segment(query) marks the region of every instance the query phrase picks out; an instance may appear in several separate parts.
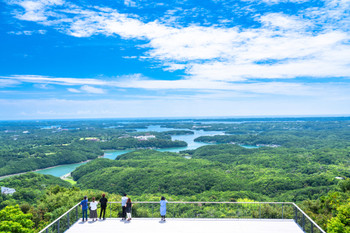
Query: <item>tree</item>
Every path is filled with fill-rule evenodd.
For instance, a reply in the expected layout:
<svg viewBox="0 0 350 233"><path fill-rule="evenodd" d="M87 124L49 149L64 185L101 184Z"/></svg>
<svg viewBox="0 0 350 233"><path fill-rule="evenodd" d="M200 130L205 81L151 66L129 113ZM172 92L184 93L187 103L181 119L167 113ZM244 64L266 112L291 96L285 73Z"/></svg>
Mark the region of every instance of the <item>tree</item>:
<svg viewBox="0 0 350 233"><path fill-rule="evenodd" d="M30 214L25 214L21 211L19 205L14 205L16 206L8 206L4 208L4 209L0 211L0 232L9 233L30 233L34 232L32 228L34 224L31 219L32 215Z"/></svg>
<svg viewBox="0 0 350 233"><path fill-rule="evenodd" d="M350 233L350 202L347 202L349 203L343 205L338 208L338 213L336 217L334 217L329 221L328 226L327 228L329 233Z"/></svg>

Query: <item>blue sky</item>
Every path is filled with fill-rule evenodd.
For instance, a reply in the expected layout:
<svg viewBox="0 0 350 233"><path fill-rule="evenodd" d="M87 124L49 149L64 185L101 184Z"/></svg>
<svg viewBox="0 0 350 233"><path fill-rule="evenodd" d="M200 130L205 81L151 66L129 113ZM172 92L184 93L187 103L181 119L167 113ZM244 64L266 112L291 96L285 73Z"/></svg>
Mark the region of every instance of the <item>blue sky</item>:
<svg viewBox="0 0 350 233"><path fill-rule="evenodd" d="M0 0L0 119L116 118L135 117L273 116L328 115L350 115L350 0L207 0L203 1L195 0L168 1L132 0L71 1L65 0Z"/></svg>

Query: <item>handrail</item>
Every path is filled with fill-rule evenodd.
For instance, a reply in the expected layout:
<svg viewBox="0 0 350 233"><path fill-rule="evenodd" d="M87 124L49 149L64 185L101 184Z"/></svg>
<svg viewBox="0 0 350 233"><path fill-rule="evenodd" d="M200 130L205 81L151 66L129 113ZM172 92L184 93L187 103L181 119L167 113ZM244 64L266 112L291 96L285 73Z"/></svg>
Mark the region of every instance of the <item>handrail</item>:
<svg viewBox="0 0 350 233"><path fill-rule="evenodd" d="M304 216L306 216L308 220L318 228L322 233L327 233L323 230L322 229L322 228L317 225L306 213L302 210L294 203L292 203L296 209L297 208Z"/></svg>
<svg viewBox="0 0 350 233"><path fill-rule="evenodd" d="M172 204L254 204L258 205L265 204L282 204L282 219L283 217L283 205L292 205L305 216L311 223L313 225L322 233L326 233L322 228L317 225L311 218L294 203L292 202L215 202L195 201L170 201L167 203ZM52 226L57 223L59 224L59 221L64 217L68 215L69 217L69 213L80 205L80 202L79 202L51 223L39 232L39 233L43 233L49 229ZM159 204L159 201L136 201L132 203L135 204ZM106 204L121 204L121 202L119 201L115 201L113 202L109 202ZM295 221L297 221L296 218Z"/></svg>
<svg viewBox="0 0 350 233"><path fill-rule="evenodd" d="M193 202L184 202L168 201L168 203L179 204L295 204L292 202L203 202L199 201ZM139 203L150 204L157 204L160 202L158 201L143 201L145 202L139 201L141 202L136 201L131 203L135 204ZM120 202L107 202L110 203L122 203Z"/></svg>
<svg viewBox="0 0 350 233"><path fill-rule="evenodd" d="M79 202L70 209L63 214L54 221L47 226L38 233L42 233L43 232L54 224L59 220L69 213L70 212L79 205L80 205L80 202Z"/></svg>

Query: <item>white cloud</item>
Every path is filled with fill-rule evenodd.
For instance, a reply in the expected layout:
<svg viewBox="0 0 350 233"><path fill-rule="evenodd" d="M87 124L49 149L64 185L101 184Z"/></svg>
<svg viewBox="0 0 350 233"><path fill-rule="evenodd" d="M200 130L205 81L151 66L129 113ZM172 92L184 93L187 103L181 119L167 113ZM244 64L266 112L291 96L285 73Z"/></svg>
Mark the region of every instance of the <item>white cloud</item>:
<svg viewBox="0 0 350 233"><path fill-rule="evenodd" d="M259 17L260 18L258 20L262 23L264 27L269 28L273 28L289 30L293 30L297 31L304 30L308 27L312 26L312 23L307 20L303 19L298 18L300 17L295 16L291 16L279 13L270 13Z"/></svg>
<svg viewBox="0 0 350 233"><path fill-rule="evenodd" d="M74 93L81 93L81 91L77 89L73 88L67 88L68 91Z"/></svg>
<svg viewBox="0 0 350 233"><path fill-rule="evenodd" d="M28 31L30 30L26 30L22 31L11 31L7 32L8 34L19 35L27 35L27 36L35 34L42 34L40 35L46 34L47 31L45 30L36 30Z"/></svg>
<svg viewBox="0 0 350 233"><path fill-rule="evenodd" d="M75 78L65 78L53 77L37 75L14 75L10 76L0 76L0 78L7 79L15 80L23 82L36 83L52 84L61 85L65 85L69 86L74 85L106 85L106 82L102 80L95 79Z"/></svg>
<svg viewBox="0 0 350 233"><path fill-rule="evenodd" d="M159 91L165 90L169 92L174 92L181 96L181 91L192 91L192 96L203 91L222 91L235 93L235 95L243 97L249 95L260 96L271 95L303 97L319 97L330 96L337 98L349 96L350 83L319 83L315 82L309 83L297 83L281 81L265 82L258 81L240 82L235 82L207 79L201 79L199 82L198 79L190 78L178 80L154 80L146 78L139 74L111 78L103 79L66 78L44 77L42 78L30 76L30 74L28 79L24 76L16 76L15 81L20 82L32 83L36 85L45 85L80 86L80 88L67 88L68 92L78 93L105 94L107 90L112 89L114 93L119 88L128 89L139 89ZM1 80L6 80L6 77L1 77ZM7 79L13 79L10 75Z"/></svg>
<svg viewBox="0 0 350 233"><path fill-rule="evenodd" d="M311 0L257 0L259 1L261 1L268 4L276 4L288 2L297 3L302 3L310 1ZM256 0L247 0L250 1L256 1Z"/></svg>
<svg viewBox="0 0 350 233"><path fill-rule="evenodd" d="M128 6L129 7L136 7L137 5L135 1L131 0L124 0L124 5Z"/></svg>
<svg viewBox="0 0 350 233"><path fill-rule="evenodd" d="M20 82L16 80L13 80L5 78L3 80L0 76L0 88L6 87L15 86L19 84L20 84Z"/></svg>
<svg viewBox="0 0 350 233"><path fill-rule="evenodd" d="M29 1L23 0L16 3L24 8L24 12L18 14L17 17L24 20L35 21L41 24L52 26L70 35L77 37L88 37L92 35L102 34L107 36L118 35L125 39L145 39L144 47L149 48L147 52L143 58L159 60L164 66L164 70L172 71L183 68L188 77L201 80L206 79L229 81L239 81L254 78L293 78L301 76L320 77L350 77L350 65L346 62L350 60L349 30L344 27L350 20L350 16L346 14L350 1L340 0L327 0L325 8L312 8L305 10L304 14L291 16L280 13L270 13L254 18L262 23L262 27L253 29L236 27L232 28L207 27L192 25L187 27L173 26L157 21L145 23L135 17L120 13L116 10L109 8L85 8L58 0L51 1L47 0ZM264 0L269 3L278 3L282 0ZM128 5L133 5L133 1L124 1ZM333 23L333 18L337 18L337 23ZM56 10L56 6L60 6L60 10ZM298 0L290 2L303 2ZM327 20L332 22L330 25Z"/></svg>
<svg viewBox="0 0 350 233"><path fill-rule="evenodd" d="M179 80L153 80L138 74L105 79L97 78L67 78L33 75L16 75L0 78L0 87L12 86L24 83L31 83L39 85L58 85L65 86L69 92L99 94L99 98L105 97L108 90L139 88L155 92L154 96L140 95L125 101L119 101L107 99L93 101L45 100L22 100L18 101L0 100L0 109L13 108L13 116L22 111L28 116L59 117L65 118L80 117L124 117L181 116L185 112L193 116L209 116L215 114L231 116L235 115L314 114L326 114L330 112L337 114L349 114L350 84L337 81L337 77L350 78L350 17L348 0L325 0L325 6L308 8L292 16L281 13L271 13L255 16L254 20L261 23L261 27L245 28L239 25L235 27L203 26L195 25L185 26L177 25L178 19L168 11L168 16L148 23L140 16L120 13L115 9L90 6L83 7L60 0L12 0L9 4L17 4L24 9L14 12L18 19L34 22L75 37L89 37L93 35L118 36L126 40L138 39L139 45L148 51L142 56L124 56L125 60L137 58L160 62L167 71L183 70L186 74ZM45 34L45 30L10 32L10 34L29 35L36 33ZM308 76L310 83L303 83L298 80L284 80ZM175 94L160 98L158 93L165 90ZM277 4L288 0L262 0L266 3ZM130 0L125 0L124 4L133 8L137 2ZM331 77L334 83L324 83L317 79ZM300 3L306 0L289 0L291 2ZM145 97L150 101L142 101ZM186 95L180 92L192 93Z"/></svg>
<svg viewBox="0 0 350 233"><path fill-rule="evenodd" d="M211 90L227 90L245 93L299 95L316 95L319 90L308 85L284 82L273 82L267 83L255 81L261 79L290 79L298 77L311 77L315 78L332 77L350 77L350 46L348 42L350 38L350 33L344 26L348 22L350 17L345 14L349 1L333 0L328 0L325 8L314 8L305 10L304 15L291 16L280 13L271 13L255 17L256 20L262 23L262 27L253 29L236 27L230 28L208 27L193 25L186 27L175 26L157 21L145 23L133 16L122 14L111 8L84 8L61 1L53 1L41 0L34 3L30 1L17 1L25 10L16 16L24 20L35 21L48 26L52 26L70 35L77 37L88 37L92 35L102 34L107 36L118 35L125 39L144 39L143 47L149 48L143 58L160 61L167 71L184 70L187 76L180 80L171 81L147 79L139 75L119 77L109 80L77 78L63 78L29 75L11 76L11 79L27 82L74 86L83 85L80 89L68 88L70 92L84 92L98 94L103 94L104 90L95 86L103 86L123 88L137 88L159 90L163 89L172 90L178 89ZM337 17L337 23L327 24L326 21ZM268 3L277 3L281 0L264 1ZM133 1L125 1L125 4L133 5ZM60 10L55 10L55 6L61 6ZM135 56L129 56L124 58L135 58ZM312 31L315 26L318 31Z"/></svg>
<svg viewBox="0 0 350 233"><path fill-rule="evenodd" d="M52 86L51 86L47 84L35 84L33 85L37 88L44 89L52 89Z"/></svg>
<svg viewBox="0 0 350 233"><path fill-rule="evenodd" d="M33 21L45 21L47 20L49 16L51 16L56 15L51 13L48 9L53 6L60 6L64 4L64 0L29 0L27 1L16 0L12 1L9 1L10 4L15 4L19 5L25 9L25 12L17 14L16 17L22 20Z"/></svg>
<svg viewBox="0 0 350 233"><path fill-rule="evenodd" d="M106 92L103 89L90 86L86 85L85 85L80 88L80 89L88 93L98 94L102 94Z"/></svg>

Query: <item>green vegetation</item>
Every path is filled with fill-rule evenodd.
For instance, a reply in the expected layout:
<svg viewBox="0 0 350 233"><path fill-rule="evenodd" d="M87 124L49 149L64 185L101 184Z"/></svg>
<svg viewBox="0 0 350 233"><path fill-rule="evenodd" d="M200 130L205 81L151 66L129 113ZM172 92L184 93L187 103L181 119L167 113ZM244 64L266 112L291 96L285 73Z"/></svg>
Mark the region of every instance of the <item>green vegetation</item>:
<svg viewBox="0 0 350 233"><path fill-rule="evenodd" d="M324 229L332 233L349 232L350 222L350 120L343 118L315 119L286 119L232 123L195 122L187 121L161 121L156 124L181 130L161 132L135 132L136 128L146 128L156 122L124 122L108 121L26 122L22 124L7 123L0 126L0 174L5 174L59 164L92 159L90 162L77 168L72 174L73 179L70 183L54 177L31 173L0 180L0 186L14 188L18 191L12 195L0 195L0 210L6 213L14 211L25 219L29 219L28 225L6 224L4 230L22 228L37 231L72 207L85 195L99 199L102 193L106 193L109 201L119 201L122 193L127 192L134 201L158 201L160 196L166 196L169 201L280 201L295 202ZM116 160L97 158L106 149L127 149L180 147L185 146L184 142L170 141L171 135L191 134L193 129L225 131L228 135L200 137L195 141L221 143L179 153L162 152L142 149L118 156ZM172 214L176 217L258 217L259 213L256 206L242 208L222 206L174 205ZM261 206L261 217L278 218L281 210L273 206ZM155 216L151 206L135 205L135 216ZM120 205L114 205L112 209L112 216L116 217L120 215ZM239 144L248 145L262 145L258 148L252 149L242 148ZM293 216L293 210L286 207L285 216ZM58 124L56 128L45 129L41 128ZM19 218L7 221L20 222ZM146 139L137 136L153 136Z"/></svg>
<svg viewBox="0 0 350 233"><path fill-rule="evenodd" d="M145 140L139 140L135 138L123 138L119 139L115 139L108 142L101 142L100 144L100 148L104 150L108 150L112 149L117 150L131 149L146 148L163 148L182 147L186 147L188 143L181 141L174 141L163 139L157 139L157 138Z"/></svg>
<svg viewBox="0 0 350 233"><path fill-rule="evenodd" d="M194 141L201 142L230 143L248 145L258 145L281 146L289 148L304 148L308 149L331 148L346 148L350 147L350 125L348 121L323 122L315 121L313 122L268 122L233 124L222 124L208 125L210 128L204 128L204 130L216 130L218 129L226 131L227 135L205 136L199 137Z"/></svg>
<svg viewBox="0 0 350 233"><path fill-rule="evenodd" d="M95 159L103 155L103 150L114 149L166 148L181 147L187 146L187 143L182 141L171 141L171 135L186 134L190 134L194 132L185 130L176 130L164 132L136 132L135 128L146 128L147 124L142 124L138 123L134 124L119 125L120 123L114 121L102 123L99 121L64 121L60 122L48 121L36 122L27 121L23 122L0 122L0 176L36 170L53 166L75 163ZM156 137L146 140L140 140L134 137L151 134Z"/></svg>
<svg viewBox="0 0 350 233"><path fill-rule="evenodd" d="M334 155L326 151L316 151L312 153L301 150L292 150L285 148L271 148L247 149L234 145L214 145L201 147L191 152L192 159L187 159L178 154L169 152L165 153L150 150L136 151L118 157L116 161L104 159L97 159L76 169L72 174L80 188L95 188L109 192L118 193L127 192L134 195L139 195L143 193L166 193L176 195L193 195L208 191L245 191L252 194L242 197L251 198L261 201L267 199L277 201L300 201L308 199L316 199L325 194L337 185L337 176L350 176L347 166L335 163L347 158L348 154L341 150L336 154L338 158L330 161L321 159Z"/></svg>
<svg viewBox="0 0 350 233"><path fill-rule="evenodd" d="M29 233L34 232L32 228L34 224L32 220L31 221L32 215L30 214L24 214L20 209L18 205L14 206L8 206L1 210L0 213L0 232L9 233Z"/></svg>
<svg viewBox="0 0 350 233"><path fill-rule="evenodd" d="M56 177L33 173L29 173L20 175L0 180L0 186L10 187L16 189L16 192L12 195L0 195L0 209L1 209L8 205L28 203L33 203L40 200L46 194L45 190L49 187L58 185L62 187L71 187L70 184ZM16 202L13 201L16 200Z"/></svg>

